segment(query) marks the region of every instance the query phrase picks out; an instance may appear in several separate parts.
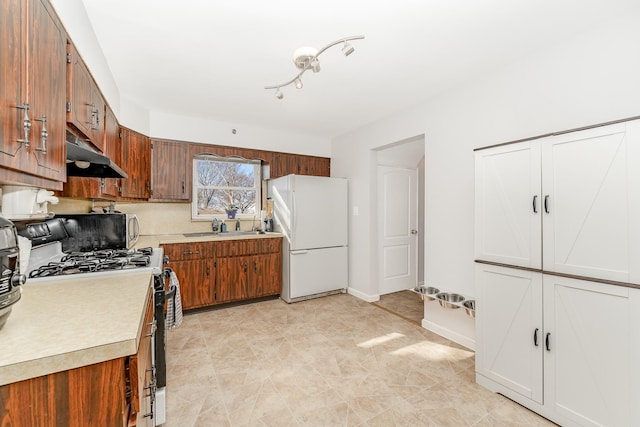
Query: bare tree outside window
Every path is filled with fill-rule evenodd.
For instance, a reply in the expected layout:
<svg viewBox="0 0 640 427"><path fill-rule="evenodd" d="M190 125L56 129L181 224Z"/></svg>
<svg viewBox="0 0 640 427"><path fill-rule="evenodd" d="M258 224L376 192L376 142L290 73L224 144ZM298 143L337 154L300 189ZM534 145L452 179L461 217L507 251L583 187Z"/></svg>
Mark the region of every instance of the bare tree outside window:
<svg viewBox="0 0 640 427"><path fill-rule="evenodd" d="M202 158L195 158L194 163L194 201L197 201L193 210L194 216L204 218L224 214L226 210L236 210L238 214L249 214L254 215L260 210L256 205L259 201L260 176L259 178L260 167L259 163L254 161L241 162L235 159L231 160Z"/></svg>

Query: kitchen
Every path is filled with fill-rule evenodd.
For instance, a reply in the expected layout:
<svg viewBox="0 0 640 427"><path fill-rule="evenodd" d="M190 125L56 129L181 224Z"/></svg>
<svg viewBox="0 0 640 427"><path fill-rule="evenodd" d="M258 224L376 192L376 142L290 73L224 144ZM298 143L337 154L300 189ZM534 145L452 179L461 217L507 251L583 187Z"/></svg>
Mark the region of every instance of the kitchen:
<svg viewBox="0 0 640 427"><path fill-rule="evenodd" d="M331 136L308 136L297 127L306 119L292 120L289 116L290 131L274 131L270 123L262 121L252 126L229 123L246 123L238 119L203 118L199 115L145 109L130 93L118 88L100 51L81 1L52 3L112 108L119 108L118 121L131 129L154 137L331 158L331 175L349 179L349 292L366 301L374 301L378 296L376 265L378 257L374 232L378 220L373 209L376 189L371 179L375 166L371 159L371 151L383 146L419 136L424 138L425 164L425 205L424 282L474 297L474 172L473 149L505 142L637 116L636 100L639 90L636 77L639 66L634 41L638 39L638 14L632 3L616 2L591 11L589 22L578 28L571 12L585 8L582 4L545 5L558 20L552 23L540 16L540 22L549 24L534 31L535 37L519 41L522 53L495 62L465 79L445 84L433 95L424 88L424 97L413 97L412 106L399 111L387 111L356 126L340 129ZM301 29L294 35L301 38L278 47L278 54L285 55L282 70L271 75L257 73L257 91L268 92L269 108L275 110L295 107L295 114L305 115L318 106L297 103L305 101L316 84L326 92L336 85L326 83L333 72L348 72L350 64L355 64L360 53L372 54L376 31L345 26L319 34L312 44L321 45L346 35L364 33L366 38L353 44L357 51L340 63L326 65L318 75L305 75L305 86L301 91L286 90L284 100L278 100L262 87L289 78L293 73L288 56L298 44L311 43ZM190 222L188 205L171 203L149 204L117 202L117 210L153 217L151 221L143 219L143 226L161 229L163 224L174 225L173 218L184 218L186 232L204 231L206 224ZM461 32L458 48L479 36L471 30L481 28L493 10L510 10L519 26L536 22L533 18L522 19L523 14L498 1L463 17L452 13L448 22L464 19L470 33ZM468 336L462 319L445 317L437 319L441 330L452 338L464 338ZM418 73L419 80L430 81L437 69L404 62L411 55L395 59L403 73ZM220 47L221 62L234 63L250 55L231 50L236 56L227 59L230 50ZM61 200L77 212L93 207L91 201ZM409 46L421 49L426 40L437 40L432 33L415 40L408 38ZM406 91L402 75L386 84L389 90ZM469 63L446 67L450 75L468 69ZM182 103L182 95L173 93L167 87L167 96L172 95L174 104ZM332 100L347 101L342 94L334 92ZM365 77L385 60L360 73ZM274 53L258 61L272 63ZM564 34L552 33L561 27L569 28ZM372 103L370 96L354 97ZM516 39L516 32L502 37ZM364 105L350 108L355 113ZM441 28L434 22L429 28ZM357 8L350 13L358 15Z"/></svg>

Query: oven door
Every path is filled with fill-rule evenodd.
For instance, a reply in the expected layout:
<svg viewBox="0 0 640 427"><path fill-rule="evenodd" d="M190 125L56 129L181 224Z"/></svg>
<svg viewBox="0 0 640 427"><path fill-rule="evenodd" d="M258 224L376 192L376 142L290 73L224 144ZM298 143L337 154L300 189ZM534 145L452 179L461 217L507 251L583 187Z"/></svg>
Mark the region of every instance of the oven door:
<svg viewBox="0 0 640 427"><path fill-rule="evenodd" d="M174 296L176 289L173 287L167 291L166 288L166 281L169 275L169 270L165 269L162 273L154 274L154 297L156 329L153 346L154 350L154 363L156 374L155 413L154 419L155 425L162 425L166 420L166 393L167 371L167 339L165 322L166 314L166 301Z"/></svg>

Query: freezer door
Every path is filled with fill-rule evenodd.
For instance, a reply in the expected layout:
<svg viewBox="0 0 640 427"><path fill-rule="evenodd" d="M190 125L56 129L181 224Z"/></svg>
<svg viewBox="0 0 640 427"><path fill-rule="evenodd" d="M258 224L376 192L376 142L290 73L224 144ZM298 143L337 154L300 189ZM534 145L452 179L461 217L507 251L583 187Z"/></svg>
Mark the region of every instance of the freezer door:
<svg viewBox="0 0 640 427"><path fill-rule="evenodd" d="M336 247L323 249L290 251L289 266L289 295L291 299L347 288L348 282L348 247Z"/></svg>
<svg viewBox="0 0 640 427"><path fill-rule="evenodd" d="M348 219L347 190L347 179L295 175L293 179L291 189L292 216L291 221L291 244L292 250L346 246L348 237L347 225Z"/></svg>

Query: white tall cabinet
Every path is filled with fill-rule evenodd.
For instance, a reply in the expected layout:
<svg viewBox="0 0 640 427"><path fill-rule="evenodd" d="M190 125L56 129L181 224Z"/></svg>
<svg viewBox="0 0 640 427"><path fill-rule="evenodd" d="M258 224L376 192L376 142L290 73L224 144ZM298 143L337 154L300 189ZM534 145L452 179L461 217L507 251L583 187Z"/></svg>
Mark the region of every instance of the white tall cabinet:
<svg viewBox="0 0 640 427"><path fill-rule="evenodd" d="M479 384L501 393L559 423L568 426L625 426L640 425L640 327L640 121L621 123L476 151L476 379Z"/></svg>

